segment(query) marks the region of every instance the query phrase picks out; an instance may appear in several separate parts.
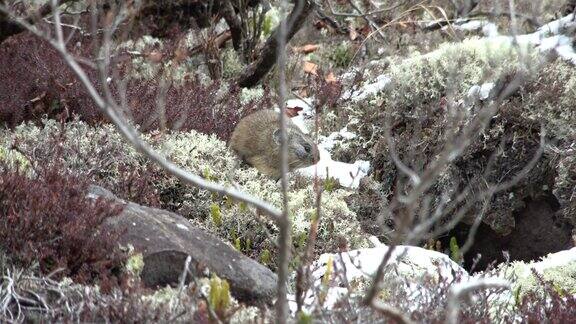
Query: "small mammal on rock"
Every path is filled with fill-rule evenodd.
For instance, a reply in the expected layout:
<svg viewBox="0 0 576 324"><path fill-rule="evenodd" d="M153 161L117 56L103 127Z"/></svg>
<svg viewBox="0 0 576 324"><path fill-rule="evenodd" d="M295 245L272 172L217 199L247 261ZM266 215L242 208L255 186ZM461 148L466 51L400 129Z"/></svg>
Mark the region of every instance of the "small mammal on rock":
<svg viewBox="0 0 576 324"><path fill-rule="evenodd" d="M238 123L234 130L230 140L230 146L241 159L257 169L262 173L279 180L282 175L280 157L280 139L281 131L279 127L280 113L270 110L260 110L245 117ZM316 145L312 139L301 131L288 117L286 123L288 154L287 158L289 171L299 168L311 166L317 162L319 158L318 150Z"/></svg>

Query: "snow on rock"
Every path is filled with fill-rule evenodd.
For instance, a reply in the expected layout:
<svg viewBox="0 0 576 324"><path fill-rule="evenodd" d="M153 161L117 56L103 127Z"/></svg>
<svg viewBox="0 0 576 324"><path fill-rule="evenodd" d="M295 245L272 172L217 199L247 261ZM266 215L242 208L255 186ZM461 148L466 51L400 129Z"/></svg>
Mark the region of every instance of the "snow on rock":
<svg viewBox="0 0 576 324"><path fill-rule="evenodd" d="M357 102L365 99L373 95L378 93L384 89L391 81L389 77L385 75L379 75L373 83L366 84L360 89L354 93L350 96L351 100Z"/></svg>
<svg viewBox="0 0 576 324"><path fill-rule="evenodd" d="M320 158L317 164L306 168L299 169L295 172L311 177L317 176L323 179L332 178L337 179L341 186L352 188L357 188L359 184L360 179L367 175L371 164L367 161L359 160L353 163L346 163L333 160L330 153L333 147L340 142L353 139L357 136L353 133L348 131L346 127L338 132L335 132L326 137L320 136L318 146ZM293 99L286 102L288 108L300 107L302 110L298 112L297 116L290 118L304 133L311 133L307 124L313 120L315 114L312 105L312 99Z"/></svg>
<svg viewBox="0 0 576 324"><path fill-rule="evenodd" d="M331 309L342 298L346 298L350 295L356 295L365 293L362 288L356 290L347 288L348 283L352 287L368 287L381 262L389 250L388 246L380 244L375 247L355 250L336 254L322 254L311 266L313 286L308 292L304 301L306 311L310 311L315 307L321 307L325 309ZM421 294L427 293L423 288L427 282L440 280L439 276L448 282L463 280L468 280L469 276L467 272L446 255L442 253L413 246L396 246L387 264L392 270L387 272L387 276L382 283L382 290L406 289L414 293ZM296 308L295 301L290 301L290 307L293 312ZM319 302L320 293L326 297L323 302ZM326 281L326 275L330 279Z"/></svg>
<svg viewBox="0 0 576 324"><path fill-rule="evenodd" d="M421 278L423 274L428 273L435 275L439 273L444 278L450 280L454 279L454 274L458 274L468 278L467 272L445 254L435 251L413 246L398 245L394 249L388 264L397 266L400 274L417 278ZM313 266L313 278L317 283L321 280L325 273L329 262L333 262L332 268L336 272L342 272L346 269L345 273L347 281L351 282L361 278L365 278L369 279L375 275L379 265L388 251L390 247L385 245L381 245L376 247L354 250L338 254L333 254L327 253L320 256Z"/></svg>
<svg viewBox="0 0 576 324"><path fill-rule="evenodd" d="M314 110L312 106L312 99L308 98L302 99L291 99L286 101L286 108L294 108L298 107L303 109L298 112L297 116L291 118L292 122L294 122L304 133L309 134L310 130L307 125L307 121L312 121L315 115Z"/></svg>
<svg viewBox="0 0 576 324"><path fill-rule="evenodd" d="M576 24L575 16L573 13L566 16L556 20L548 23L542 26L538 29L537 33L545 34L549 33L554 34L558 34L562 32L562 29L572 26Z"/></svg>
<svg viewBox="0 0 576 324"><path fill-rule="evenodd" d="M479 21L470 21L460 24L457 22L452 25L452 28L462 30L475 30L482 28L484 34L494 42L515 42L520 45L529 45L534 46L542 52L553 50L562 58L576 65L576 53L572 45L573 39L561 33L572 28L576 28L576 21L573 13L564 17L546 24L537 29L537 31L533 33L513 36L499 35L496 26L491 23Z"/></svg>
<svg viewBox="0 0 576 324"><path fill-rule="evenodd" d="M468 91L467 95L467 99L472 101L477 100L485 100L489 98L492 91L495 85L493 82L488 82L490 83L485 83L481 85L475 85L471 87Z"/></svg>
<svg viewBox="0 0 576 324"><path fill-rule="evenodd" d="M561 34L566 29L576 27L576 22L574 14L571 14L564 17L541 26L536 32L530 34L520 35L516 37L506 36L501 37L508 37L512 42L514 39L520 44L528 44L536 46L542 52L553 50L562 58L576 65L576 53L572 45L572 40L571 38Z"/></svg>
<svg viewBox="0 0 576 324"><path fill-rule="evenodd" d="M442 29L444 30L452 28L455 30L466 31L480 31L487 37L494 37L499 35L497 25L493 23L486 20L467 20L459 19L449 26L444 26Z"/></svg>
<svg viewBox="0 0 576 324"><path fill-rule="evenodd" d="M550 254L542 260L531 264L530 267L539 272L543 272L544 270L552 268L557 267L565 266L573 262L576 262L576 247L570 249Z"/></svg>
<svg viewBox="0 0 576 324"><path fill-rule="evenodd" d="M443 253L412 246L400 246L395 247L388 262L381 288L384 297L388 292L407 291L408 296L418 295L425 299L450 291L450 297L467 296L475 300L474 291L492 288L500 288L488 297L490 317L494 319L501 318L502 313L512 314L518 287L527 288L524 276L530 276L533 269L540 273L565 267L574 267L576 260L576 247L571 249L551 254L539 261L530 263L516 262L512 263L513 274L511 275L509 266L488 272L480 272L472 276L465 270ZM304 301L304 311L311 312L315 309L331 309L343 299L353 297L363 297L366 290L370 286L380 264L390 248L375 239L374 248L359 249L341 253L323 253L311 266L311 278L313 285L306 294ZM565 285L573 285L573 272L563 270ZM292 312L296 311L295 296L289 296L289 305ZM430 282L436 282L439 284L430 286ZM413 305L415 311L420 306Z"/></svg>
<svg viewBox="0 0 576 324"><path fill-rule="evenodd" d="M569 249L554 253L552 253L538 261L523 263L525 262L513 262L510 266L504 265L499 271L498 275L503 276L507 276L512 271L517 278L521 280L532 276L532 270L542 275L546 275L547 271L554 271L564 267L570 267L574 269L570 271L571 278L576 272L576 247ZM575 278L571 280L576 280Z"/></svg>

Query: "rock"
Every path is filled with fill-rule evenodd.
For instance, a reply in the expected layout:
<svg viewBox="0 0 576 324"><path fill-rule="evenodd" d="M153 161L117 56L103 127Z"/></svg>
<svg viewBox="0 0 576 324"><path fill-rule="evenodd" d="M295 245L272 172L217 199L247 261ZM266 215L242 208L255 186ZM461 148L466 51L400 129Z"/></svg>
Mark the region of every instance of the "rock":
<svg viewBox="0 0 576 324"><path fill-rule="evenodd" d="M192 271L205 267L216 273L220 277L229 281L233 296L240 301L254 304L271 303L274 296L277 282L277 277L272 271L255 261L245 256L209 233L195 227L186 219L179 215L163 210L141 206L127 201L126 206L120 215L110 218L102 225L104 229L120 231L119 243L125 246L132 245L137 253L142 253L144 264L141 274L141 280L147 286L152 288L178 284L187 256L190 255L192 259L190 266ZM119 199L105 189L95 186L90 186L88 197L102 197Z"/></svg>

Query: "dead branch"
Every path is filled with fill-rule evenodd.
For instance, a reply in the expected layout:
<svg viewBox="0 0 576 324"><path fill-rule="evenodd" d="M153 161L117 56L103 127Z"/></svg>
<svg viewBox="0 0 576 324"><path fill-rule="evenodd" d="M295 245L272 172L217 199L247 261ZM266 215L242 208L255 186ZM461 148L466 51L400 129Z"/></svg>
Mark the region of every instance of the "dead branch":
<svg viewBox="0 0 576 324"><path fill-rule="evenodd" d="M20 33L26 30L23 26L13 21L6 13L0 12L0 44L9 37ZM51 13L51 6L49 1L41 6L38 10L24 18L23 18L28 24L32 25L41 18L46 16ZM7 7L9 6L6 0L0 0L0 6ZM62 4L70 2L75 2L78 0L62 0L61 3Z"/></svg>
<svg viewBox="0 0 576 324"><path fill-rule="evenodd" d="M271 70L278 60L279 52L286 49L279 42L279 37L281 33L281 26L286 24L285 44L292 38L301 27L313 7L313 3L308 0L298 0L287 18L283 20L281 24L274 30L265 43L259 55L258 59L251 63L243 72L236 82L242 87L253 87Z"/></svg>

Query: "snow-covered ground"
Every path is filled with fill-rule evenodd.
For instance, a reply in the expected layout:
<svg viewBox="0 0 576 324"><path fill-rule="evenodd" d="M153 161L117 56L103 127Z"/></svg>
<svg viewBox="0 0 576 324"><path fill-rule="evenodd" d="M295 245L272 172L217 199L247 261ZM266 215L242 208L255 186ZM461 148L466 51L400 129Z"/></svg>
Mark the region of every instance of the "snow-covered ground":
<svg viewBox="0 0 576 324"><path fill-rule="evenodd" d="M379 265L390 248L382 243L373 248L359 249L337 254L323 254L311 265L312 277L314 283L305 300L309 310L318 305L319 292L323 291L326 297L322 307L329 310L342 298L346 298L350 294L362 293L362 291L348 291L343 283L352 283L361 280L371 280L375 275ZM506 270L487 273L481 272L471 275L446 255L442 253L413 246L396 246L387 264L395 266L395 275L402 278L406 284L404 288L421 293L420 280L424 281L439 274L453 284L450 289L454 292L461 291L482 282L513 286L506 278ZM551 254L541 260L525 264L525 275L531 275L533 270L541 274L548 269L557 268L567 266L576 262L576 247L571 249ZM503 290L500 296L496 296L491 299L495 302L512 302L510 290ZM333 278L329 287L322 287L326 285L325 276ZM295 310L296 306L293 295L291 297L290 308ZM516 273L518 280L522 278L522 273Z"/></svg>
<svg viewBox="0 0 576 324"><path fill-rule="evenodd" d="M367 161L359 160L353 163L346 163L333 160L330 153L332 149L338 142L350 140L356 137L354 133L347 131L345 128L338 132L335 132L326 137L320 136L318 146L320 158L317 164L306 168L299 169L295 172L311 177L317 176L323 179L330 177L339 181L340 185L350 188L357 188L359 184L360 179L367 175L371 164ZM286 102L288 108L299 107L303 109L299 111L297 116L291 118L294 123L305 133L310 133L311 131L308 126L309 123L313 123L315 114L311 104L311 99L293 99Z"/></svg>
<svg viewBox="0 0 576 324"><path fill-rule="evenodd" d="M453 28L457 30L461 30L472 31L481 30L486 37L501 40L505 40L511 42L516 42L520 45L530 45L534 46L543 52L553 50L562 58L576 65L576 53L572 44L574 39L563 34L567 29L576 28L576 21L573 13L557 20L553 21L542 26L533 33L514 36L501 35L498 31L497 27L494 23L483 20L455 21L452 25L443 27L443 29Z"/></svg>

